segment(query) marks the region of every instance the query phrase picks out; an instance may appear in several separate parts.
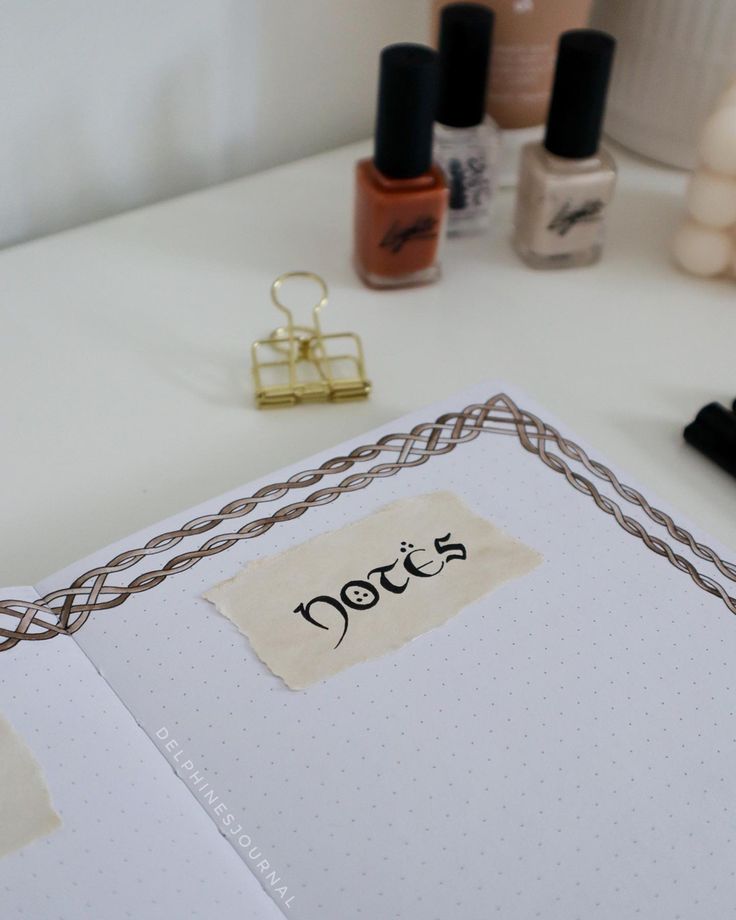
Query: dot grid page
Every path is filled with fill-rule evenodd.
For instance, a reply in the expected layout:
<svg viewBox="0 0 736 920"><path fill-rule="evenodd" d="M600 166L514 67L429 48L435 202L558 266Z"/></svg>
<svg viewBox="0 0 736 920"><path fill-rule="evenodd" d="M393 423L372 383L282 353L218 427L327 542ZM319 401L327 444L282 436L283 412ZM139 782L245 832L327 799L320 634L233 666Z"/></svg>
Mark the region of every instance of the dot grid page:
<svg viewBox="0 0 736 920"><path fill-rule="evenodd" d="M0 859L0 917L7 920L154 920L168 916L207 920L216 917L229 920L277 920L281 915L199 809L133 719L72 639L64 637L50 642L26 642L0 657L0 709L31 749L44 774L54 807L62 819L61 828ZM30 589L11 589L5 596L33 600L38 595Z"/></svg>
<svg viewBox="0 0 736 920"><path fill-rule="evenodd" d="M193 768L241 827L247 846L220 830L285 915L302 920L486 920L490 918L695 918L736 916L736 809L731 783L736 767L736 726L733 703L736 623L724 604L654 553L511 437L483 434L453 451L286 521L133 597L114 610L95 613L75 638L178 773L184 786L215 823L221 820L189 774ZM356 520L399 498L439 489L454 491L476 512L543 555L540 567L470 605L451 621L377 660L367 661L304 691L290 691L257 659L244 636L200 596L208 588L237 573L248 561L270 555ZM400 432L503 391L570 437L575 436L513 388L488 383L157 525L45 581L39 593L65 585L81 572L196 516L390 432ZM123 583L164 563L164 553L126 571ZM288 890L289 905L267 876L272 872ZM253 516L271 515L279 503L263 505ZM298 490L280 501L285 505L312 490ZM640 513L650 531L668 534ZM236 530L249 517L214 532Z"/></svg>

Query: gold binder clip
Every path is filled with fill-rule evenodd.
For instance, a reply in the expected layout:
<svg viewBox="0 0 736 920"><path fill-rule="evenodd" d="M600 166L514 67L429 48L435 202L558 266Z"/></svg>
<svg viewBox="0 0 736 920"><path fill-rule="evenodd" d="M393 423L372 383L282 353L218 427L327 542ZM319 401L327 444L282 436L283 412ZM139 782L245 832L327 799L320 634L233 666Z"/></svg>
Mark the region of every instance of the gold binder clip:
<svg viewBox="0 0 736 920"><path fill-rule="evenodd" d="M319 313L328 301L327 285L319 275L304 270L284 273L274 281L271 287L271 298L275 307L286 315L287 323L278 328L266 339L255 341L252 345L252 364L256 401L259 407L288 406L307 401L336 401L364 398L369 395L371 386L365 375L362 345L359 336L350 332L322 334ZM279 292L284 282L292 278L305 278L314 281L321 289L321 297L313 308L313 327L294 325L292 312L279 300ZM270 358L263 356L264 350Z"/></svg>

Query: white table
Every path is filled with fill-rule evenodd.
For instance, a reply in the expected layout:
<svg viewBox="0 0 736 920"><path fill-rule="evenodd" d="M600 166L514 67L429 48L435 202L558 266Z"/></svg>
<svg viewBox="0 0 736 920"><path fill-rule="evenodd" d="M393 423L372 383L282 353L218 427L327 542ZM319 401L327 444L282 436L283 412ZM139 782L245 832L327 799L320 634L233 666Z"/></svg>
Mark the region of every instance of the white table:
<svg viewBox="0 0 736 920"><path fill-rule="evenodd" d="M350 267L353 160L367 148L360 144L2 252L0 258L2 329L2 584L29 583L142 526L484 378L505 378L526 388L611 460L736 551L736 482L682 443L681 428L704 402L735 397L736 284L689 279L671 266L666 249L681 208L685 176L617 152L621 173L604 260L595 268L536 273L520 264L508 245L513 192L499 194L494 234L447 244L442 283L398 292L374 292L362 287ZM253 405L248 356L250 342L278 324L269 300L269 284L281 271L311 269L326 277L332 290L324 328L356 330L362 335L374 391L368 402L259 412Z"/></svg>

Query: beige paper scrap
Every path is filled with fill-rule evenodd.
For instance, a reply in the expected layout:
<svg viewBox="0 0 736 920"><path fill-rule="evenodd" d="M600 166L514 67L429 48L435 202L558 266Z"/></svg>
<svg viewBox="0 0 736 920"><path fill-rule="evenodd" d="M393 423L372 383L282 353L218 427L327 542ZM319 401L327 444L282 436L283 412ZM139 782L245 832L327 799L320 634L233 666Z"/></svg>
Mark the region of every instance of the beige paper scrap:
<svg viewBox="0 0 736 920"><path fill-rule="evenodd" d="M333 532L319 536L275 556L249 563L238 575L209 589L204 595L247 636L260 659L292 689L301 689L359 662L381 656L453 617L464 607L503 583L530 572L541 560L540 555L469 510L454 493L439 491L393 502L373 514Z"/></svg>
<svg viewBox="0 0 736 920"><path fill-rule="evenodd" d="M0 714L0 857L25 846L32 841L48 834L60 826L61 822L51 803L49 792L39 765L25 743L16 733L8 722Z"/></svg>

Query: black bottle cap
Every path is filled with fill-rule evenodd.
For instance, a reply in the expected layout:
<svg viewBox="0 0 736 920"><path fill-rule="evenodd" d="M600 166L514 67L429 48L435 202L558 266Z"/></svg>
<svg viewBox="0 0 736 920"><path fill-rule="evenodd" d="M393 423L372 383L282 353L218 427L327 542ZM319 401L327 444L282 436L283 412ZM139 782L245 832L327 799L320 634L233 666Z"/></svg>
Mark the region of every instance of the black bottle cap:
<svg viewBox="0 0 736 920"><path fill-rule="evenodd" d="M728 472L736 477L736 414L718 403L710 403L699 411L694 421L685 428L684 433L685 440Z"/></svg>
<svg viewBox="0 0 736 920"><path fill-rule="evenodd" d="M568 30L560 36L554 81L547 122L544 146L551 153L561 157L577 159L593 156L598 151L608 85L616 39L604 32L588 29Z"/></svg>
<svg viewBox="0 0 736 920"><path fill-rule="evenodd" d="M429 169L432 161L432 140L437 98L438 78L437 54L431 48L418 44L394 44L381 51L377 118L375 135L374 162L377 169L388 178L413 178L421 175Z"/></svg>
<svg viewBox="0 0 736 920"><path fill-rule="evenodd" d="M454 3L443 8L440 22L439 55L440 77L437 122L452 127L470 127L479 124L484 119L487 81L494 17L492 10L477 3Z"/></svg>

